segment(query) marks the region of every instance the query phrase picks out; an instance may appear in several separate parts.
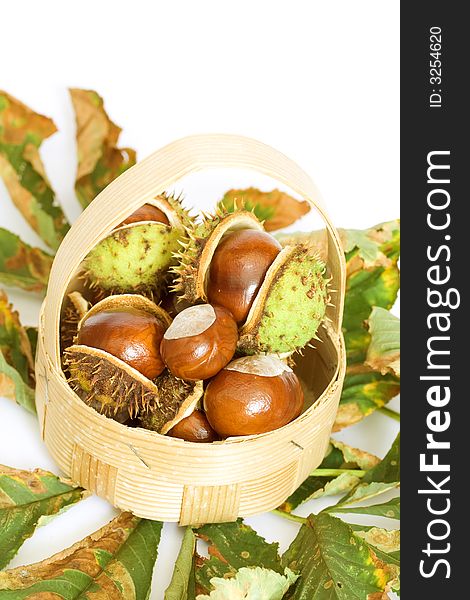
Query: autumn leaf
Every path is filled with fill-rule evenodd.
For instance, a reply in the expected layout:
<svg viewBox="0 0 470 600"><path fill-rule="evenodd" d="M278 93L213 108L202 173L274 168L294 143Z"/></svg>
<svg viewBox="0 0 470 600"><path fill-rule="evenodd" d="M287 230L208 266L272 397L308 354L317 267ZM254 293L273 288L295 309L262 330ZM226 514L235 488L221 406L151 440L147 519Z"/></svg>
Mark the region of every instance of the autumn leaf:
<svg viewBox="0 0 470 600"><path fill-rule="evenodd" d="M400 498L399 497L391 499L387 502L380 504L376 504L368 506L350 507L330 507L324 510L336 514L340 513L363 514L379 516L394 519L400 519Z"/></svg>
<svg viewBox="0 0 470 600"><path fill-rule="evenodd" d="M189 600L194 599L195 593L195 560L196 538L191 527L187 527L183 538L181 547L175 565L172 577L170 584L166 590L164 596L164 600Z"/></svg>
<svg viewBox="0 0 470 600"><path fill-rule="evenodd" d="M351 525L354 532L366 542L375 554L377 558L387 565L387 569L393 574L393 578L388 583L389 587L394 591L399 594L400 588L400 530L389 530L376 527L366 527L358 525Z"/></svg>
<svg viewBox="0 0 470 600"><path fill-rule="evenodd" d="M33 389L24 382L17 371L7 363L1 351L0 352L0 396L16 400L17 403L32 413L36 413L35 400L35 394Z"/></svg>
<svg viewBox="0 0 470 600"><path fill-rule="evenodd" d="M356 486L343 498L333 507L327 509L334 513L337 507L342 507L372 498L394 488L398 487L400 483L400 434L399 432L390 449L382 460L378 464L368 471Z"/></svg>
<svg viewBox="0 0 470 600"><path fill-rule="evenodd" d="M398 377L391 373L382 374L380 370L375 371L365 363L371 338L367 325L368 320L374 307L380 307L387 310L393 306L397 297L400 283L398 264L400 248L400 222L396 220L377 225L364 230L338 229L346 260L346 287L343 326L346 347L347 369L343 390L334 429L336 431L358 422L378 408L383 406L400 392L400 383ZM280 234L276 236L283 246L300 242L309 242L316 250L322 259L327 259L327 237L325 229L320 231Z"/></svg>
<svg viewBox="0 0 470 600"><path fill-rule="evenodd" d="M44 140L57 131L52 120L35 112L5 92L0 91L0 173L15 205L30 225L51 248L57 249L69 227L63 211L56 203L54 193L46 176L39 152L39 148Z"/></svg>
<svg viewBox="0 0 470 600"><path fill-rule="evenodd" d="M78 501L87 493L82 489L69 485L53 474L49 472L37 469L33 472L15 469L0 465L0 568L4 568L13 558L24 541L33 534L42 517L56 514L65 507Z"/></svg>
<svg viewBox="0 0 470 600"><path fill-rule="evenodd" d="M18 312L14 310L5 293L0 288L0 348L8 362L17 370L26 383L32 384L34 381L34 363L30 341L25 330L20 322Z"/></svg>
<svg viewBox="0 0 470 600"><path fill-rule="evenodd" d="M14 399L31 412L35 412L34 389L34 362L30 339L26 331L20 322L18 313L13 308L4 292L0 289L0 395Z"/></svg>
<svg viewBox="0 0 470 600"><path fill-rule="evenodd" d="M282 559L283 564L301 575L290 597L294 600L363 600L371 595L386 591L388 583L395 575L394 570L379 560L371 548L352 529L347 523L326 513L317 515L310 515Z"/></svg>
<svg viewBox="0 0 470 600"><path fill-rule="evenodd" d="M38 338L38 327L34 326L25 326L24 328L30 342L31 348L31 353L33 357L33 359L36 355L37 344Z"/></svg>
<svg viewBox="0 0 470 600"><path fill-rule="evenodd" d="M214 588L209 595L198 595L196 600L282 600L291 585L298 579L298 575L294 574L290 569L286 568L283 575L268 569L257 567L248 568L243 566L234 577L226 578L212 578L210 583Z"/></svg>
<svg viewBox="0 0 470 600"><path fill-rule="evenodd" d="M350 367L352 372L346 374L343 386L341 400L336 417L333 431L337 431L354 424L371 414L376 410L384 405L400 393L400 382L396 377L390 374L382 375L367 369L362 373L354 373L354 367Z"/></svg>
<svg viewBox="0 0 470 600"><path fill-rule="evenodd" d="M118 126L111 121L104 109L103 99L93 90L69 89L75 113L77 128L76 137L77 141L78 165L76 176L75 189L83 209L112 181L136 162L136 152L129 148L118 148L117 145L121 130Z"/></svg>
<svg viewBox="0 0 470 600"><path fill-rule="evenodd" d="M360 477L349 472L334 476L321 476L313 475L307 478L287 500L279 508L284 511L290 512L303 502L323 496L329 496L343 494L350 490L360 481ZM331 439L326 455L318 469L332 469L367 470L379 463L380 459L373 455L338 441Z"/></svg>
<svg viewBox="0 0 470 600"><path fill-rule="evenodd" d="M235 523L209 524L195 530L196 535L209 543L209 559L199 557L196 572L196 581L199 591L209 592L211 588L210 580L214 577L221 577L234 576L237 570L243 567L253 567L258 566L283 573L278 552L278 543L269 544L250 527L239 518Z"/></svg>
<svg viewBox="0 0 470 600"><path fill-rule="evenodd" d="M269 192L263 192L255 188L251 187L246 189L232 189L225 193L224 197L218 204L219 208L224 208L230 212L242 207L249 211L253 211L260 221L264 221L264 226L267 231L273 231L281 229L290 225L299 219L310 211L311 207L309 203L305 201L299 201L286 193L276 189Z"/></svg>
<svg viewBox="0 0 470 600"><path fill-rule="evenodd" d="M374 370L380 372L384 375L389 372L400 378L400 320L385 309L378 307L374 307L368 321L369 332L371 339L367 352L365 364Z"/></svg>
<svg viewBox="0 0 470 600"><path fill-rule="evenodd" d="M38 248L31 247L14 234L5 229L0 228L0 283L10 287L18 287L27 291L45 293L52 263L53 257Z"/></svg>
<svg viewBox="0 0 470 600"><path fill-rule="evenodd" d="M381 369L375 370L366 362L368 350L371 342L371 334L367 328L367 322L373 311L379 308L387 310L392 307L396 299L399 287L399 272L397 264L399 256L400 238L399 221L391 221L363 231L353 230L344 230L342 236L346 256L347 278L343 325L346 346L347 370L334 430L354 424L384 405L400 392L400 380L392 373L382 373Z"/></svg>
<svg viewBox="0 0 470 600"><path fill-rule="evenodd" d="M389 562L398 565L400 564L400 530L389 530L376 527L363 527L357 524L354 528L355 533L373 547L376 552L381 553L381 559L385 562Z"/></svg>
<svg viewBox="0 0 470 600"><path fill-rule="evenodd" d="M18 600L44 598L71 600L78 598L111 598L115 600L147 600L151 586L152 574L161 534L162 523L138 518L129 513L122 513L103 528L66 550L55 555L44 561L32 565L20 567L0 573L0 600Z"/></svg>

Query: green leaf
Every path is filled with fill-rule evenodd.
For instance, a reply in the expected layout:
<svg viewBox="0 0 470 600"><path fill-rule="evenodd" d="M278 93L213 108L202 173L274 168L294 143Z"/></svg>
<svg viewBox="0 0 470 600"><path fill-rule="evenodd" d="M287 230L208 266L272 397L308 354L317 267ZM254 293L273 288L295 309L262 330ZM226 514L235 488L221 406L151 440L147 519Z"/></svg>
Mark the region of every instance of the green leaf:
<svg viewBox="0 0 470 600"><path fill-rule="evenodd" d="M369 317L371 310L375 305L389 310L393 305L396 299L399 287L399 273L397 264L399 256L400 244L400 230L398 221L385 222L363 231L351 230L342 230L343 242L346 256L347 278L343 326L346 332L364 329L364 323Z"/></svg>
<svg viewBox="0 0 470 600"><path fill-rule="evenodd" d="M342 230L341 235L346 256L347 276L343 326L346 346L347 371L334 430L354 424L384 405L400 392L400 380L393 374L382 373L382 368L375 369L365 363L372 335L367 329L367 322L373 310L390 309L395 302L399 288L399 276L398 263L400 244L400 230L398 220L378 225L367 230Z"/></svg>
<svg viewBox="0 0 470 600"><path fill-rule="evenodd" d="M345 473L335 477L326 477L312 476L308 477L286 501L279 509L290 512L300 504L309 500L323 496L331 496L346 492L353 488L360 480L360 478L350 473ZM367 470L376 465L380 461L377 457L368 453L333 439L330 442L326 455L318 469L354 469Z"/></svg>
<svg viewBox="0 0 470 600"><path fill-rule="evenodd" d="M35 391L25 383L19 374L18 371L9 365L5 359L1 350L0 353L0 395L9 398L16 400L16 402L30 412L36 414L35 399Z"/></svg>
<svg viewBox="0 0 470 600"><path fill-rule="evenodd" d="M355 533L365 541L377 556L377 558L387 565L387 568L395 575L389 584L392 590L399 593L400 589L400 530L388 530L375 527L364 528L361 526L353 526Z"/></svg>
<svg viewBox="0 0 470 600"><path fill-rule="evenodd" d="M24 328L30 342L31 347L31 351L33 358L36 356L36 352L38 339L38 328L34 326L25 326Z"/></svg>
<svg viewBox="0 0 470 600"><path fill-rule="evenodd" d="M215 578L211 579L211 584L214 588L209 595L198 595L195 600L281 600L292 584L298 579L298 575L294 574L290 569L286 568L283 575L271 570L258 567L251 568L243 567L238 571L234 577L228 578Z"/></svg>
<svg viewBox="0 0 470 600"><path fill-rule="evenodd" d="M384 492L399 486L400 480L400 432L395 439L390 449L382 461L368 471L359 483L343 498L334 507L340 507L348 505L374 497ZM329 509L333 511L333 508Z"/></svg>
<svg viewBox="0 0 470 600"><path fill-rule="evenodd" d="M0 348L8 362L15 368L26 383L32 383L34 380L34 363L30 341L25 330L20 322L18 313L13 308L4 292L0 288Z"/></svg>
<svg viewBox="0 0 470 600"><path fill-rule="evenodd" d="M385 503L367 506L353 507L347 507L343 508L334 506L326 508L325 511L337 514L338 513L351 513L373 515L394 519L400 519L400 498L396 497Z"/></svg>
<svg viewBox="0 0 470 600"><path fill-rule="evenodd" d="M399 221L395 220L377 225L365 230L338 230L345 254L347 274L343 326L346 347L347 371L334 429L336 431L358 422L385 404L399 393L400 387L399 379L393 374L384 374L365 364L371 336L367 328L367 322L374 307L389 309L394 305L399 289L399 277L398 262L400 246L400 230ZM300 232L276 236L283 245L308 241L314 246L321 258L327 258L327 233L323 230L308 233Z"/></svg>
<svg viewBox="0 0 470 600"><path fill-rule="evenodd" d="M211 586L210 581L213 577L226 577L235 574L237 570L243 567L253 567L258 566L283 573L278 552L278 543L269 544L250 527L239 518L235 523L209 524L194 531L198 537L209 542L209 559L200 557L196 571L196 583L200 589L209 592Z"/></svg>
<svg viewBox="0 0 470 600"><path fill-rule="evenodd" d="M78 163L75 186L77 196L84 209L104 188L127 169L136 163L136 152L129 148L118 148L117 145L121 129L110 120L104 109L103 99L93 90L69 89L76 117L77 129L76 137L77 141Z"/></svg>
<svg viewBox="0 0 470 600"><path fill-rule="evenodd" d="M67 484L52 473L38 469L32 472L14 469L0 464L0 568L4 568L13 558L24 541L32 535L42 517L56 514L63 508L80 500L84 494L84 490Z"/></svg>
<svg viewBox="0 0 470 600"><path fill-rule="evenodd" d="M344 381L341 399L334 426L334 431L338 431L346 427L358 422L372 413L378 408L380 408L400 393L400 382L395 376L388 374L384 376L379 373L374 372L367 369L366 372L362 372L354 373L354 368L352 367L348 369Z"/></svg>
<svg viewBox="0 0 470 600"><path fill-rule="evenodd" d="M56 250L70 227L61 208L56 203L54 193L46 176L38 150L44 140L57 131L52 120L35 112L5 92L0 91L0 173L15 205L30 225L51 248Z"/></svg>
<svg viewBox="0 0 470 600"><path fill-rule="evenodd" d="M61 598L65 600L82 600L93 597L111 598L115 600L146 600L149 596L153 570L161 534L162 522L144 520L127 513L122 513L110 523L98 531L64 551L59 553L44 561L28 566L23 566L0 573L0 600L20 600L38 598Z"/></svg>
<svg viewBox="0 0 470 600"><path fill-rule="evenodd" d="M190 589L194 590L194 582L195 554L196 538L191 527L187 527L183 538L181 548L175 564L172 578L170 584L165 592L164 600L188 600L189 593Z"/></svg>
<svg viewBox="0 0 470 600"><path fill-rule="evenodd" d="M388 582L393 576L388 567L379 561L369 546L343 521L326 513L321 513L316 516L312 515L308 517L306 524L302 525L300 531L283 557L283 564L295 571L300 571L301 576L295 587L291 598L295 600L364 600L371 594L385 591Z"/></svg>
<svg viewBox="0 0 470 600"><path fill-rule="evenodd" d="M390 561L395 564L399 564L400 554L400 530L389 530L375 527L371 527L366 530L360 530L361 526L357 526L355 533L363 539L376 550L387 556L386 562Z"/></svg>
<svg viewBox="0 0 470 600"><path fill-rule="evenodd" d="M34 383L34 362L31 343L26 331L20 323L18 313L14 311L5 293L0 289L0 394L14 399L30 411L35 413L34 393L33 389Z"/></svg>
<svg viewBox="0 0 470 600"><path fill-rule="evenodd" d="M276 189L269 192L263 192L258 189L252 187L245 189L232 189L225 193L224 197L218 204L218 208L222 208L232 213L237 208L243 208L254 213L264 224L266 231L272 231L284 228L290 225L306 214L312 209L308 202L297 200L286 193Z"/></svg>
<svg viewBox="0 0 470 600"><path fill-rule="evenodd" d="M390 372L400 378L400 320L385 309L378 307L374 307L368 321L369 331L371 339L367 352L365 364L374 370L382 373L383 375Z"/></svg>
<svg viewBox="0 0 470 600"><path fill-rule="evenodd" d="M38 248L31 247L14 234L5 229L0 228L0 283L12 287L18 287L27 291L31 291L45 293L53 257Z"/></svg>

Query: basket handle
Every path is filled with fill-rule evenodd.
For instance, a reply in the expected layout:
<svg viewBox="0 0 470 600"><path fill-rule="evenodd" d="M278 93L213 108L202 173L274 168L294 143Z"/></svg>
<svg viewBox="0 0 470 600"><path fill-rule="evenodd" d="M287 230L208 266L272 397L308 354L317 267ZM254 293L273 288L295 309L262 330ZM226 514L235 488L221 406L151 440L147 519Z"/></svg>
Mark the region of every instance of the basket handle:
<svg viewBox="0 0 470 600"><path fill-rule="evenodd" d="M335 333L340 331L342 319L345 278L345 264L343 251L338 234L322 206L319 192L310 177L294 162L278 151L254 139L226 134L207 134L182 138L158 150L125 172L102 191L85 210L67 234L57 253L51 270L47 294L44 334L45 348L56 368L60 369L59 329L62 300L64 293L82 261L92 248L130 213L146 202L151 200L186 175L205 169L231 167L255 170L282 182L308 201L315 207L325 222L328 236L328 261L331 278L331 288L334 292L333 305L327 309Z"/></svg>

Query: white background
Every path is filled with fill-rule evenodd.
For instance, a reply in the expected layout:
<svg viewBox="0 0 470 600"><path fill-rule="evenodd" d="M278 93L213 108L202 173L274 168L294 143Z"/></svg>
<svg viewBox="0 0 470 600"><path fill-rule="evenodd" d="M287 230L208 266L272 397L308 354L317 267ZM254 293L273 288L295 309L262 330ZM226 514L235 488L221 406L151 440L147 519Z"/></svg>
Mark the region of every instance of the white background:
<svg viewBox="0 0 470 600"><path fill-rule="evenodd" d="M316 181L336 225L362 228L399 216L399 2L370 0L225 2L204 0L163 2L139 1L17 1L2 6L0 47L2 54L0 86L39 112L52 117L60 131L43 145L42 154L51 182L71 221L80 213L73 189L76 160L73 114L66 87L94 88L104 97L110 117L124 129L120 144L138 149L138 159L178 137L199 132L228 132L252 136L272 145L298 162ZM93 497L76 505L41 528L24 545L10 566L41 560L90 533L111 519L115 511L105 502ZM41 467L59 472L39 438L36 420L11 402L0 398L0 463L21 468ZM383 457L397 432L397 424L378 413L335 437ZM180 543L176 525L165 525L153 583L152 599L162 599ZM283 551L299 527L270 514L247 519L267 540L280 540ZM0 222L30 243L42 246L12 205L0 181ZM27 324L36 324L39 301L12 290L9 294ZM298 510L299 514L320 511L323 502L314 500Z"/></svg>

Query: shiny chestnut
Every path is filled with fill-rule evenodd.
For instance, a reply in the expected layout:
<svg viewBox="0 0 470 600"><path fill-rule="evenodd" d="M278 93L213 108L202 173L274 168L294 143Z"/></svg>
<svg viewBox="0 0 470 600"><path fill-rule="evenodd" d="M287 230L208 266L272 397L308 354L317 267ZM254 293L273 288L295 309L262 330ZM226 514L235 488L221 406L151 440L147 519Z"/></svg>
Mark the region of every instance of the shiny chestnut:
<svg viewBox="0 0 470 600"><path fill-rule="evenodd" d="M151 221L160 222L166 225L170 224L168 219L164 212L158 208L150 204L145 204L140 207L125 219L119 226L134 223L146 221Z"/></svg>
<svg viewBox="0 0 470 600"><path fill-rule="evenodd" d="M214 430L222 437L257 434L274 430L287 424L300 414L303 406L303 393L299 380L293 371L278 358L270 356L249 356L233 361L212 380L207 387L204 399L204 407L208 421Z"/></svg>
<svg viewBox="0 0 470 600"><path fill-rule="evenodd" d="M262 231L246 229L227 233L222 239L217 248L211 261L207 289L207 295L209 302L225 307L232 313L235 319L239 324L244 322L269 268L282 248L278 241L268 233Z"/></svg>
<svg viewBox="0 0 470 600"><path fill-rule="evenodd" d="M164 363L160 354L160 344L165 331L165 325L155 316L143 310L132 308L112 308L91 314L82 321L77 335L76 344L85 345L103 350L127 363L148 378L152 379L161 374L165 367Z"/></svg>
<svg viewBox="0 0 470 600"><path fill-rule="evenodd" d="M184 418L169 431L167 435L192 442L212 442L218 440L218 436L209 423L204 413L199 410L195 410L189 416Z"/></svg>
<svg viewBox="0 0 470 600"><path fill-rule="evenodd" d="M237 325L230 312L226 308L204 304L190 307L178 314L163 336L160 349L162 358L173 375L181 379L196 381L207 379L212 377L228 364L235 352L238 340L238 332Z"/></svg>

